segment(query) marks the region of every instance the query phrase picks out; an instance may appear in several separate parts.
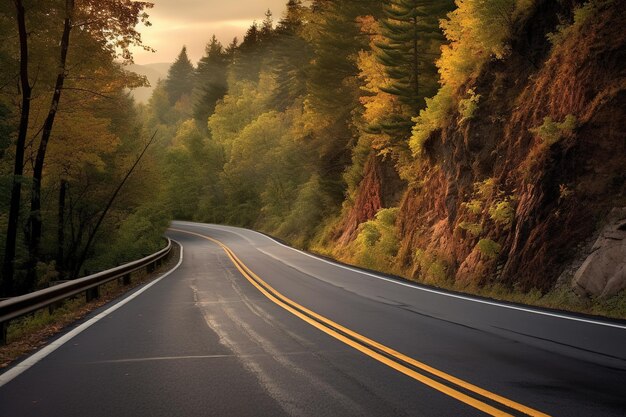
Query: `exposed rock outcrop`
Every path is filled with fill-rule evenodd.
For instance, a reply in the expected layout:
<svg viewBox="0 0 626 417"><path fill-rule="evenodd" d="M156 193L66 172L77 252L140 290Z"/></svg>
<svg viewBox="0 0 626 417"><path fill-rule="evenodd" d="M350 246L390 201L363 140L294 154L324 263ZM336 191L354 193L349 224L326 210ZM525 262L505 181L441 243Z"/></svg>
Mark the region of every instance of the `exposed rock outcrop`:
<svg viewBox="0 0 626 417"><path fill-rule="evenodd" d="M604 297L613 295L626 288L626 208L612 210L608 217L608 223L603 229L599 237L592 248L592 252L575 274L573 284L575 291L581 295L591 295Z"/></svg>
<svg viewBox="0 0 626 417"><path fill-rule="evenodd" d="M587 242L597 231L597 224L614 207L623 207L626 201L626 66L626 16L619 2L604 2L578 29L567 32L554 46L547 39L547 35L559 30L562 16L573 14L574 2L537 1L533 14L524 21L515 22L510 54L503 60L493 60L457 94L461 96L470 88L481 97L473 118L461 124L459 114L451 114L446 127L432 133L423 146L424 154L416 167L420 181L407 190L400 205L397 224L400 247L397 258L403 269L417 278L423 278L415 254L443 266L448 279L476 285L495 283L519 289L549 291L581 252L581 242ZM589 282L581 280L579 285L589 293L606 295L614 293L624 286L624 269L619 267L620 249L601 244L594 259L585 264ZM379 171L376 183L364 180L354 207L347 217L339 241L344 243L354 238L360 221L373 217L371 196L384 190L385 175ZM546 122L565 126L567 120L574 121L571 127L562 129L558 137L549 140L536 133Z"/></svg>
<svg viewBox="0 0 626 417"><path fill-rule="evenodd" d="M377 212L382 208L387 208L397 203L401 195L404 185L395 171L392 163L383 159L375 154L371 154L364 166L364 175L359 186L354 203L343 220L338 230L336 242L341 246L351 242L357 235L359 225L374 218Z"/></svg>

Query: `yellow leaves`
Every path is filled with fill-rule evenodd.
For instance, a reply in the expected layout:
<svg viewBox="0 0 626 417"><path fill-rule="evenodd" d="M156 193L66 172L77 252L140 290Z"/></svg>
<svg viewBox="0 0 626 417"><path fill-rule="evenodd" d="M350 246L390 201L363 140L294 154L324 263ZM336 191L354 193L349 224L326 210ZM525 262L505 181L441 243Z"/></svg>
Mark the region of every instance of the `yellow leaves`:
<svg viewBox="0 0 626 417"><path fill-rule="evenodd" d="M456 90L470 78L476 76L485 62L492 57L501 60L508 52L509 48L507 42L510 36L511 25L513 14L521 13L520 7L528 7L529 2L519 3L515 0L457 0L457 9L448 14L448 18L439 22L450 44L442 46L442 55L437 63L441 77L442 84L447 85Z"/></svg>
<svg viewBox="0 0 626 417"><path fill-rule="evenodd" d="M367 94L360 97L360 101L365 109L363 116L364 120L368 123L376 123L393 112L399 105L396 97L380 90L389 85L389 81L385 73L384 66L377 61L373 52L360 51L357 60L357 64L360 71L359 76L365 83L361 88Z"/></svg>
<svg viewBox="0 0 626 417"><path fill-rule="evenodd" d="M415 124L409 144L414 155L417 156L421 155L424 149L424 145L433 131L442 128L446 122L453 103L452 90L449 85L443 85L435 97L426 100L427 106L424 110L420 111L419 116L414 119Z"/></svg>
<svg viewBox="0 0 626 417"><path fill-rule="evenodd" d="M110 132L109 120L97 117L87 110L82 109L71 112L58 113L49 147L46 162L46 171L53 176L59 176L65 178L76 178L88 165L102 171L106 165L104 157L115 152L120 144L120 138Z"/></svg>
<svg viewBox="0 0 626 417"><path fill-rule="evenodd" d="M362 32L370 36L370 51L359 51L357 59L357 66L359 70L359 78L365 83L360 89L365 93L359 99L365 110L363 114L363 120L369 124L376 124L381 122L385 117L398 112L400 105L396 97L381 90L390 86L390 81L386 73L385 68L376 58L376 48L375 44L384 41L383 37L379 34L380 30L378 22L371 16L366 16L358 19Z"/></svg>

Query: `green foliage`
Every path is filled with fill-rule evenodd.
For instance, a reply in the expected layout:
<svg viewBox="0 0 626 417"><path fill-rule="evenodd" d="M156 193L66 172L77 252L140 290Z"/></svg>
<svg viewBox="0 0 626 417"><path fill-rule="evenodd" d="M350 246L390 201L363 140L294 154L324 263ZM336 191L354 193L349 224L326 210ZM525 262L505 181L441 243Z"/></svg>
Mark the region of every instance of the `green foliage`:
<svg viewBox="0 0 626 417"><path fill-rule="evenodd" d="M170 213L158 202L147 202L123 220L114 234L104 241L100 242L97 255L88 261L85 266L87 270L93 272L107 268L113 265L118 265L144 257L161 249L165 246L163 235L170 222Z"/></svg>
<svg viewBox="0 0 626 417"><path fill-rule="evenodd" d="M462 99L459 101L458 108L461 118L459 122L463 123L473 118L475 112L478 108L478 104L480 100L481 95L475 93L474 89L468 89L467 94L467 98Z"/></svg>
<svg viewBox="0 0 626 417"><path fill-rule="evenodd" d="M460 229L468 231L472 236L477 237L481 235L483 231L483 228L481 224L477 223L465 222L461 222L458 226Z"/></svg>
<svg viewBox="0 0 626 417"><path fill-rule="evenodd" d="M318 227L323 224L324 220L332 214L332 201L327 192L325 184L318 174L314 174L309 180L297 189L297 196L284 221L279 227L277 231L279 235L288 237L299 246L304 246L313 238Z"/></svg>
<svg viewBox="0 0 626 417"><path fill-rule="evenodd" d="M177 219L217 221L223 219L216 212L208 207L218 208L222 191L218 183L218 176L224 164L222 147L214 141L205 137L194 121L188 120L180 126L164 159L164 170L168 179L165 189L165 198L168 208Z"/></svg>
<svg viewBox="0 0 626 417"><path fill-rule="evenodd" d="M488 258L492 259L497 258L500 253L501 249L501 245L490 239L486 238L481 240L477 243L477 247L481 254Z"/></svg>
<svg viewBox="0 0 626 417"><path fill-rule="evenodd" d="M474 184L476 194L482 199L486 200L492 197L497 191L496 180L495 178L488 178L483 181Z"/></svg>
<svg viewBox="0 0 626 417"><path fill-rule="evenodd" d="M481 213L483 209L483 202L479 199L473 199L468 202L462 203L462 206L466 208L473 214L477 215Z"/></svg>
<svg viewBox="0 0 626 417"><path fill-rule="evenodd" d="M510 229L512 225L514 219L515 211L511 203L508 199L504 199L506 200L497 202L489 208L489 215L492 220L498 225L502 227L506 230Z"/></svg>
<svg viewBox="0 0 626 417"><path fill-rule="evenodd" d="M359 186L363 178L365 165L372 152L370 136L362 135L353 149L352 160L350 166L343 175L343 178L347 186L348 193L347 198L347 203L352 203L356 195Z"/></svg>
<svg viewBox="0 0 626 417"><path fill-rule="evenodd" d="M443 32L448 43L443 45L441 55L436 64L439 70L441 87L434 97L425 101L427 105L414 120L413 132L410 143L414 156L420 156L424 149L424 145L433 132L444 127L455 105L455 96L460 88L472 78L477 76L485 63L492 58L501 59L507 55L509 49L507 42L511 35L513 17L522 15L533 3L529 0L456 0L457 8L448 14L448 18L441 21ZM473 90L468 98L461 100L458 104L462 122L472 117L477 107L480 96L475 96Z"/></svg>
<svg viewBox="0 0 626 417"><path fill-rule="evenodd" d="M374 219L360 225L359 229L359 233L352 245L352 251L358 264L367 268L383 270L390 270L391 266L399 248L399 242L395 225L398 208L386 208L378 211Z"/></svg>
<svg viewBox="0 0 626 417"><path fill-rule="evenodd" d="M453 107L452 89L448 86L444 85L433 98L427 98L426 103L427 107L419 112L419 116L413 119L414 123L413 132L410 142L410 146L414 156L419 156L423 153L425 143L433 132L444 127Z"/></svg>
<svg viewBox="0 0 626 417"><path fill-rule="evenodd" d="M457 1L457 9L448 14L448 19L442 21L441 24L446 38L450 43L442 47L442 56L438 62L443 84L450 86L455 90L466 82L469 78L477 75L484 63L491 58L502 59L508 52L509 46L505 43L511 36L511 23L513 14L519 11L516 0L467 0Z"/></svg>
<svg viewBox="0 0 626 417"><path fill-rule="evenodd" d="M228 58L220 42L219 42L214 35L205 48L205 55L201 58L195 71L194 85L192 92L193 111L194 117L200 126L204 126L209 118L213 113L217 102L222 99L227 92L228 87L227 82L227 76Z"/></svg>
<svg viewBox="0 0 626 417"><path fill-rule="evenodd" d="M573 15L573 21L569 24L566 23L558 25L556 32L548 33L546 36L553 46L555 46L563 42L566 37L581 30L581 29L592 17L596 15L599 9L615 2L615 0L589 0L580 6L575 7Z"/></svg>
<svg viewBox="0 0 626 417"><path fill-rule="evenodd" d="M306 70L312 57L310 45L303 37L304 18L307 10L300 0L290 0L287 4L287 9L284 16L277 24L273 47L268 60L268 65L273 69L272 73L276 81L276 88L273 93L272 102L276 109L282 111L286 109L306 94Z"/></svg>
<svg viewBox="0 0 626 417"><path fill-rule="evenodd" d="M399 101L410 107L410 113L407 118L407 122L425 106L424 98L433 96L437 89L437 69L432 57L437 56L444 38L438 24L439 19L452 9L453 2L449 0L386 0L383 7L385 17L380 20L380 24L383 41L376 43L376 53L378 61L383 64L390 83L386 86L382 86L380 90L399 97Z"/></svg>
<svg viewBox="0 0 626 417"><path fill-rule="evenodd" d="M420 280L427 283L438 285L446 283L450 279L449 272L450 268L446 262L438 257L435 253L421 249L417 249L414 254L413 258L413 262L418 272Z"/></svg>
<svg viewBox="0 0 626 417"><path fill-rule="evenodd" d="M577 118L569 113L562 122L559 123L554 121L551 117L545 117L542 125L529 130L543 140L543 145L550 146L559 142L565 135L570 135L577 125Z"/></svg>
<svg viewBox="0 0 626 417"><path fill-rule="evenodd" d="M488 178L483 181L474 184L474 198L468 202L463 203L462 206L468 210L473 216L478 216L485 212L496 225L505 230L510 230L515 216L514 197L505 195L498 187L495 178ZM482 234L482 225L479 233L473 233L470 229L472 223L468 223L464 222L459 225L460 228L470 231L475 236Z"/></svg>
<svg viewBox="0 0 626 417"><path fill-rule="evenodd" d="M183 47L176 60L169 69L167 78L165 81L165 88L170 104L174 104L182 98L191 94L193 88L194 68L187 55L186 47Z"/></svg>

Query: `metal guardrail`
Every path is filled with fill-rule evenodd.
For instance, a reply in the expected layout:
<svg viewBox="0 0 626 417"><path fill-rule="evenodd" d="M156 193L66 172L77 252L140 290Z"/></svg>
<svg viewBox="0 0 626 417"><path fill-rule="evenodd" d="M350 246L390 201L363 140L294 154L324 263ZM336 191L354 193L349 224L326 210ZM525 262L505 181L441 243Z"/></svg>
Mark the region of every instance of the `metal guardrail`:
<svg viewBox="0 0 626 417"><path fill-rule="evenodd" d="M0 301L0 345L6 344L7 329L10 321L44 308L81 293L85 293L87 301L99 298L99 286L120 278L125 286L130 284L130 274L146 267L149 273L156 268L166 256L170 254L172 247L172 242L168 237L168 243L165 248L144 258L114 268L81 278L65 282L55 286L19 296Z"/></svg>

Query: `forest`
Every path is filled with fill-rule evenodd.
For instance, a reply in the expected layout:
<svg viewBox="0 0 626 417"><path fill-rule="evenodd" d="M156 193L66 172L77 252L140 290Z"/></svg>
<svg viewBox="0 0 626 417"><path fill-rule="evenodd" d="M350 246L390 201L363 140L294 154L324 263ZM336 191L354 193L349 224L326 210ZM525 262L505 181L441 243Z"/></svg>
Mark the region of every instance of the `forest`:
<svg viewBox="0 0 626 417"><path fill-rule="evenodd" d="M185 45L147 104L134 103L128 91L147 82L123 67L133 59L129 46L143 46L136 24L149 24L150 2L74 0L34 2L16 0L2 5L0 25L5 42L0 46L1 75L0 222L4 294L28 291L54 281L101 269L156 250L169 220L176 219L236 225L263 231L299 247L349 263L394 274L427 284L503 297L517 292L533 302L550 295L548 303L566 303L578 261L586 257L607 215L626 206L626 142L624 138L626 79L623 68L626 20L615 0L289 0L280 17L269 11L240 38L224 44L214 36L207 40L205 55L196 63L190 62ZM623 281L608 294L625 304ZM602 294L580 287L586 297Z"/></svg>
<svg viewBox="0 0 626 417"><path fill-rule="evenodd" d="M143 45L136 26L149 23L147 13L151 3L111 0L17 1L3 2L0 8L0 31L3 41L0 47L0 120L2 132L0 146L0 248L2 255L2 296L15 295L46 287L52 282L77 277L138 258L163 246L162 235L169 222L170 214L159 202L160 174L155 153L146 152L134 171L133 167L149 143L154 128L143 123L128 90L144 84L145 79L125 70L123 64L132 60L131 47Z"/></svg>

